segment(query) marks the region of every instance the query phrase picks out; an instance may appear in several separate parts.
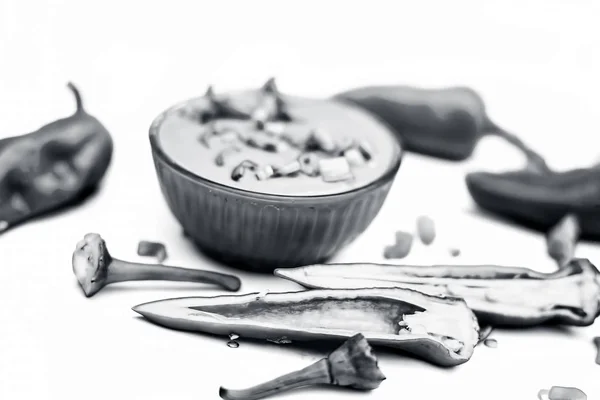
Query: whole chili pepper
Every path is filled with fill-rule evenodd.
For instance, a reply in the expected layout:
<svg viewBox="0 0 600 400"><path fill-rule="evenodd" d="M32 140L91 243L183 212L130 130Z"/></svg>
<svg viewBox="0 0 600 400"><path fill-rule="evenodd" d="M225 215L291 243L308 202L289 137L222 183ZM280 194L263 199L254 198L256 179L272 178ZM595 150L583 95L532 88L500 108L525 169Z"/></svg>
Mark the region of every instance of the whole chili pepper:
<svg viewBox="0 0 600 400"><path fill-rule="evenodd" d="M355 89L338 94L334 98L363 108L381 119L399 136L406 150L444 159L459 161L470 158L479 140L486 135L493 135L501 137L523 152L527 158L530 169L540 172L547 172L549 169L543 158L516 136L499 127L487 116L484 102L478 93L467 87L452 87L440 89L428 89L406 86L369 86Z"/></svg>
<svg viewBox="0 0 600 400"><path fill-rule="evenodd" d="M578 220L581 238L600 240L600 168L583 168L568 171L539 174L525 170L501 173L479 172L470 173L466 177L467 188L477 205L487 211L538 231L547 232L557 225L561 219L570 213Z"/></svg>
<svg viewBox="0 0 600 400"><path fill-rule="evenodd" d="M72 92L76 101L76 110L73 115L50 123L33 132L0 140L0 232L31 220L36 217L81 202L95 189L107 170L112 157L113 143L110 134L100 122L84 110L80 93L72 83L68 83L68 87Z"/></svg>

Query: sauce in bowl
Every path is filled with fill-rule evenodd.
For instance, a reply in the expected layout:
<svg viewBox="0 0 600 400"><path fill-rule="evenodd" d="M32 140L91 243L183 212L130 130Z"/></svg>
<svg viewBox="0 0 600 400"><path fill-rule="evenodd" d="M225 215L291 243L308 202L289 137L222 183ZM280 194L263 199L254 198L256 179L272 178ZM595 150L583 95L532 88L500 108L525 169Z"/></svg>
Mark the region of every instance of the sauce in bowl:
<svg viewBox="0 0 600 400"><path fill-rule="evenodd" d="M264 88L216 95L209 89L207 95L189 100L168 110L160 116L157 128L157 142L166 156L180 167L205 180L251 192L288 196L323 196L348 192L371 184L397 166L400 155L400 148L395 138L388 128L364 111L336 101L304 98L280 94L273 85Z"/></svg>

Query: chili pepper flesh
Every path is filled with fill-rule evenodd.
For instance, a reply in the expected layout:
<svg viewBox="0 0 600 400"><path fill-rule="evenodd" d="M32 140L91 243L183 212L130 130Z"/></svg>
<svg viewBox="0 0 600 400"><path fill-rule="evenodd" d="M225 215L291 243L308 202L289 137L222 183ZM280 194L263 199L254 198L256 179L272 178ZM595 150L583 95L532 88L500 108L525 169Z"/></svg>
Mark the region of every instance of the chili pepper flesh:
<svg viewBox="0 0 600 400"><path fill-rule="evenodd" d="M600 271L586 259L574 259L557 272L546 274L523 268L488 265L476 266L455 265L421 266L371 264L326 264L275 270L275 275L298 283L308 288L326 289L341 288L391 288L396 287L412 289L433 295L443 295L463 298L483 324L515 326L529 326L552 322L568 325L581 326L590 326L600 314Z"/></svg>
<svg viewBox="0 0 600 400"><path fill-rule="evenodd" d="M478 340L479 330L477 319L461 299L435 297L411 290L389 289L368 290L320 290L279 293L270 293L257 297L257 293L235 296L195 297L161 300L136 306L132 309L156 324L176 329L222 335L234 331L246 338L271 339L285 336L293 342L316 340L337 340L350 337L356 332L362 332L371 344L395 348L441 366L454 366L465 362L469 359Z"/></svg>

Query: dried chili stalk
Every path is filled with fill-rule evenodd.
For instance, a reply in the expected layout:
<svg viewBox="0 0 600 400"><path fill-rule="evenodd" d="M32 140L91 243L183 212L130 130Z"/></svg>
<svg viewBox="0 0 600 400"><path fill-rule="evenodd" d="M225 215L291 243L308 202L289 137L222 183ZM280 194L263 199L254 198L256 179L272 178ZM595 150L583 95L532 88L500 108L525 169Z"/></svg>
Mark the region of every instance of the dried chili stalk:
<svg viewBox="0 0 600 400"><path fill-rule="evenodd" d="M265 383L243 390L233 390L220 387L219 395L226 400L258 400L279 393L302 387L321 384L349 387L360 390L372 390L377 388L386 378L379 368L378 363L365 337L361 333L353 336L328 356L301 370L284 375Z"/></svg>
<svg viewBox="0 0 600 400"><path fill-rule="evenodd" d="M241 282L236 276L209 271L176 267L157 264L145 264L128 262L112 257L108 251L104 240L97 233L90 233L85 235L84 239L77 243L72 259L73 270L86 296L91 297L107 285L118 282L146 280L181 281L216 284L227 290L234 291L240 290Z"/></svg>

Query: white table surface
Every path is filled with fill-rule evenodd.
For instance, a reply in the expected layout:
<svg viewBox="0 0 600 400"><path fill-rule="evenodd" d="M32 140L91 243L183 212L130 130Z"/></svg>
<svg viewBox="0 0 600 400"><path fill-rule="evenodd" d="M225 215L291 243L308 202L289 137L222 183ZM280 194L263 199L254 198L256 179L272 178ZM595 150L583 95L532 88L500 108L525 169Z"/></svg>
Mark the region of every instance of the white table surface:
<svg viewBox="0 0 600 400"><path fill-rule="evenodd" d="M159 191L151 159L147 131L153 117L173 103L202 93L209 81L219 90L260 85L271 75L277 76L281 90L301 95L326 96L354 86L393 82L427 86L470 85L486 99L490 116L547 156L551 167L563 169L584 165L600 159L598 105L600 59L599 6L597 1L520 1L386 2L168 1L48 1L4 0L0 2L0 136L22 134L73 111L74 101L64 85L70 79L80 87L87 109L107 126L115 139L114 161L99 193L81 207L18 228L0 236L0 399L170 400L217 399L219 385L242 388L304 366L325 355L319 351L244 341L237 350L226 347L226 339L163 329L141 319L129 308L140 303L162 298L218 293L197 285L146 283L114 285L90 299L84 297L71 270L70 258L76 242L87 232L101 232L114 256L137 261L136 246L140 238L166 242L172 264L232 272L198 254L182 234ZM445 262L509 264L550 271L555 267L546 254L544 236L477 214L463 182L464 173L478 169L499 170L521 166L521 155L498 139L484 139L470 161L453 163L407 154L384 208L366 232L334 260L383 262L382 247L392 241L395 229L413 229L416 216L429 213L438 223L440 238L431 248L416 246L406 263L424 264ZM379 349L380 367L389 379L371 393L316 389L298 390L280 399L535 399L539 389L557 385L580 387L592 399L600 398L600 366L595 364L592 337L600 334L600 322L588 328L493 332L499 348L478 347L470 362L449 370ZM240 273L245 291L294 289L298 286L274 277ZM576 255L600 261L600 244L582 243ZM447 251L452 245L461 249L463 255L453 260Z"/></svg>

